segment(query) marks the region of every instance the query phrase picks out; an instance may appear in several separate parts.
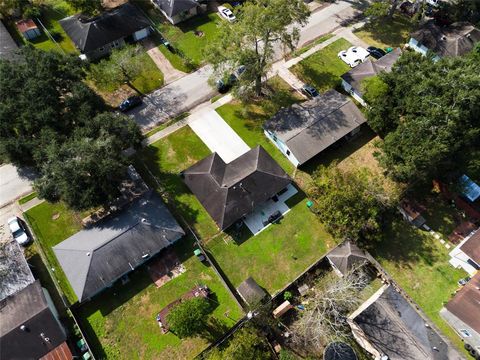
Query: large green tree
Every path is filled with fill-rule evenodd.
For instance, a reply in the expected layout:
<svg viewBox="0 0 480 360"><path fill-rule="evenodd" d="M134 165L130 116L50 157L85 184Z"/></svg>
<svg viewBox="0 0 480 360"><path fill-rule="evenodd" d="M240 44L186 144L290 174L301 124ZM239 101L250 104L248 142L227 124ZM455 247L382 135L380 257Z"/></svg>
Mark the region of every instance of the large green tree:
<svg viewBox="0 0 480 360"><path fill-rule="evenodd" d="M139 94L142 94L140 90L134 86L134 80L143 72L143 64L138 55L141 50L138 46L128 45L120 49L113 50L109 58L101 60L99 63L91 66L90 77L99 88L108 90L119 86L125 84L135 91Z"/></svg>
<svg viewBox="0 0 480 360"><path fill-rule="evenodd" d="M204 331L208 329L208 316L211 309L209 302L204 298L192 298L181 303L173 308L167 316L167 320L171 331L180 338L191 337L201 335Z"/></svg>
<svg viewBox="0 0 480 360"><path fill-rule="evenodd" d="M223 349L216 348L209 353L206 358L209 360L238 360L255 359L268 360L273 358L265 339L262 336L253 326L247 325L242 328L233 334L226 347Z"/></svg>
<svg viewBox="0 0 480 360"><path fill-rule="evenodd" d="M368 172L346 172L339 170L335 163L327 167L321 167L314 174L314 184L313 193L315 200L315 213L326 226L328 231L337 238L353 240L367 248L382 239L382 224L386 210L391 207L394 200L389 198L382 189L381 184L377 183L374 177L368 176Z"/></svg>
<svg viewBox="0 0 480 360"><path fill-rule="evenodd" d="M429 57L424 57L416 53L406 53L398 60L391 73L380 75L383 84L380 96L369 98L370 108L368 112L368 121L371 127L385 139L379 144L380 150L378 156L380 163L395 180L410 183L427 183L432 179L468 165L469 155L479 148L480 130L480 75L478 71L478 59L475 54L461 58L445 58L435 62Z"/></svg>
<svg viewBox="0 0 480 360"><path fill-rule="evenodd" d="M99 14L102 10L102 1L100 0L67 0L67 1L75 10L80 12L85 15L90 16Z"/></svg>
<svg viewBox="0 0 480 360"><path fill-rule="evenodd" d="M205 52L209 60L214 66L217 74L228 75L240 66L245 66L246 70L242 75L238 84L242 89L243 93L250 93L246 90L253 89L257 96L261 95L262 83L275 58L275 54L278 49L294 49L299 39L299 25L304 25L308 18L309 12L302 0L249 0L244 3L236 13L237 19L234 23L224 22L220 25L220 35L217 40L210 43Z"/></svg>
<svg viewBox="0 0 480 360"><path fill-rule="evenodd" d="M75 56L69 57L53 52L45 52L25 47L21 62L0 61L0 150L3 158L19 166L31 166L38 171L39 177L35 184L40 196L52 201L61 199L76 210L104 204L117 195L119 183L125 178L126 163L122 155L122 150L129 147L139 147L142 137L139 128L131 118L108 112L104 102L83 82L85 74L81 63Z"/></svg>

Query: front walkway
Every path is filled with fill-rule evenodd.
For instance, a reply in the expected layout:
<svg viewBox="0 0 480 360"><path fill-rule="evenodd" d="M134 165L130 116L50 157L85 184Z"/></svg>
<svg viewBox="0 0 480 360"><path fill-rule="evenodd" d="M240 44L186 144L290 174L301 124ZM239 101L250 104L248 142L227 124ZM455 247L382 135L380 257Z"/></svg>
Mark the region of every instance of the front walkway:
<svg viewBox="0 0 480 360"><path fill-rule="evenodd" d="M192 129L208 147L212 152L216 152L226 163L228 163L247 152L251 149L248 146L235 132L221 117L215 110L208 109L195 114L197 117L189 121L189 125Z"/></svg>

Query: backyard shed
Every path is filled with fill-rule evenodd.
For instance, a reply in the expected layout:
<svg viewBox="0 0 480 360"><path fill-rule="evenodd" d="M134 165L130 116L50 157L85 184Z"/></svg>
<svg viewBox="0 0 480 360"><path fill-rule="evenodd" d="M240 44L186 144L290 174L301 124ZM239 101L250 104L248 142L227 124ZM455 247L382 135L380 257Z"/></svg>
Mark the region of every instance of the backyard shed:
<svg viewBox="0 0 480 360"><path fill-rule="evenodd" d="M351 270L355 267L368 262L368 259L366 255L358 246L353 243L349 241L345 241L345 242L339 245L327 254L327 258L334 269L339 275L344 276Z"/></svg>
<svg viewBox="0 0 480 360"><path fill-rule="evenodd" d="M470 202L474 202L480 198L480 186L471 179L471 178L464 174L464 175L461 176L460 180L460 184L462 188L462 195L467 198Z"/></svg>
<svg viewBox="0 0 480 360"><path fill-rule="evenodd" d="M21 20L16 22L16 26L18 30L22 35L25 39L30 40L34 39L40 36L41 35L41 31L40 30L32 19L28 19L24 20Z"/></svg>
<svg viewBox="0 0 480 360"><path fill-rule="evenodd" d="M274 318L279 318L291 309L293 308L293 305L287 300L285 301L275 309L274 308L273 314L272 312Z"/></svg>
<svg viewBox="0 0 480 360"><path fill-rule="evenodd" d="M259 303L268 295L266 291L257 284L255 280L251 277L250 277L244 281L237 287L237 291L240 296L244 302L248 305L254 305Z"/></svg>

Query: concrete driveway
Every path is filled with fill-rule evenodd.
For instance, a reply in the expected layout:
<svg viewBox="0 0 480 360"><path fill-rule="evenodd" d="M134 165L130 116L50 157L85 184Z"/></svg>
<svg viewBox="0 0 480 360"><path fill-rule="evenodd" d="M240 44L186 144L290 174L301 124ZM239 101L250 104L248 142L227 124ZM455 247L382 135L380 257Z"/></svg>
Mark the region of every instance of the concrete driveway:
<svg viewBox="0 0 480 360"><path fill-rule="evenodd" d="M0 208L6 206L20 197L29 193L32 191L32 182L35 178L35 174L33 171L26 169L19 169L10 164L0 166Z"/></svg>
<svg viewBox="0 0 480 360"><path fill-rule="evenodd" d="M202 140L212 152L216 152L226 163L228 163L247 152L251 149L248 146L235 132L221 117L215 110L208 110L206 111L200 111L196 117L189 122L189 125L192 129Z"/></svg>
<svg viewBox="0 0 480 360"><path fill-rule="evenodd" d="M208 65L179 79L147 95L144 99L144 104L131 111L129 115L133 117L142 130L147 130L154 127L170 118L177 116L210 99L216 94L216 90L212 88L208 85L208 80L213 72L212 66Z"/></svg>

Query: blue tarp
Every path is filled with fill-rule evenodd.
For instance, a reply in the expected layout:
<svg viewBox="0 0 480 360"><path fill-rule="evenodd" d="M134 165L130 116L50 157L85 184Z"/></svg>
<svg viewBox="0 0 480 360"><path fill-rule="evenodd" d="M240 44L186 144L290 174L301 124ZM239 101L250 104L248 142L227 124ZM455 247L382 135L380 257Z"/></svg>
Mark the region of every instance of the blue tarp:
<svg viewBox="0 0 480 360"><path fill-rule="evenodd" d="M462 187L462 193L466 198L472 202L476 201L480 196L480 186L477 184L466 175L462 175L460 178L460 183Z"/></svg>

